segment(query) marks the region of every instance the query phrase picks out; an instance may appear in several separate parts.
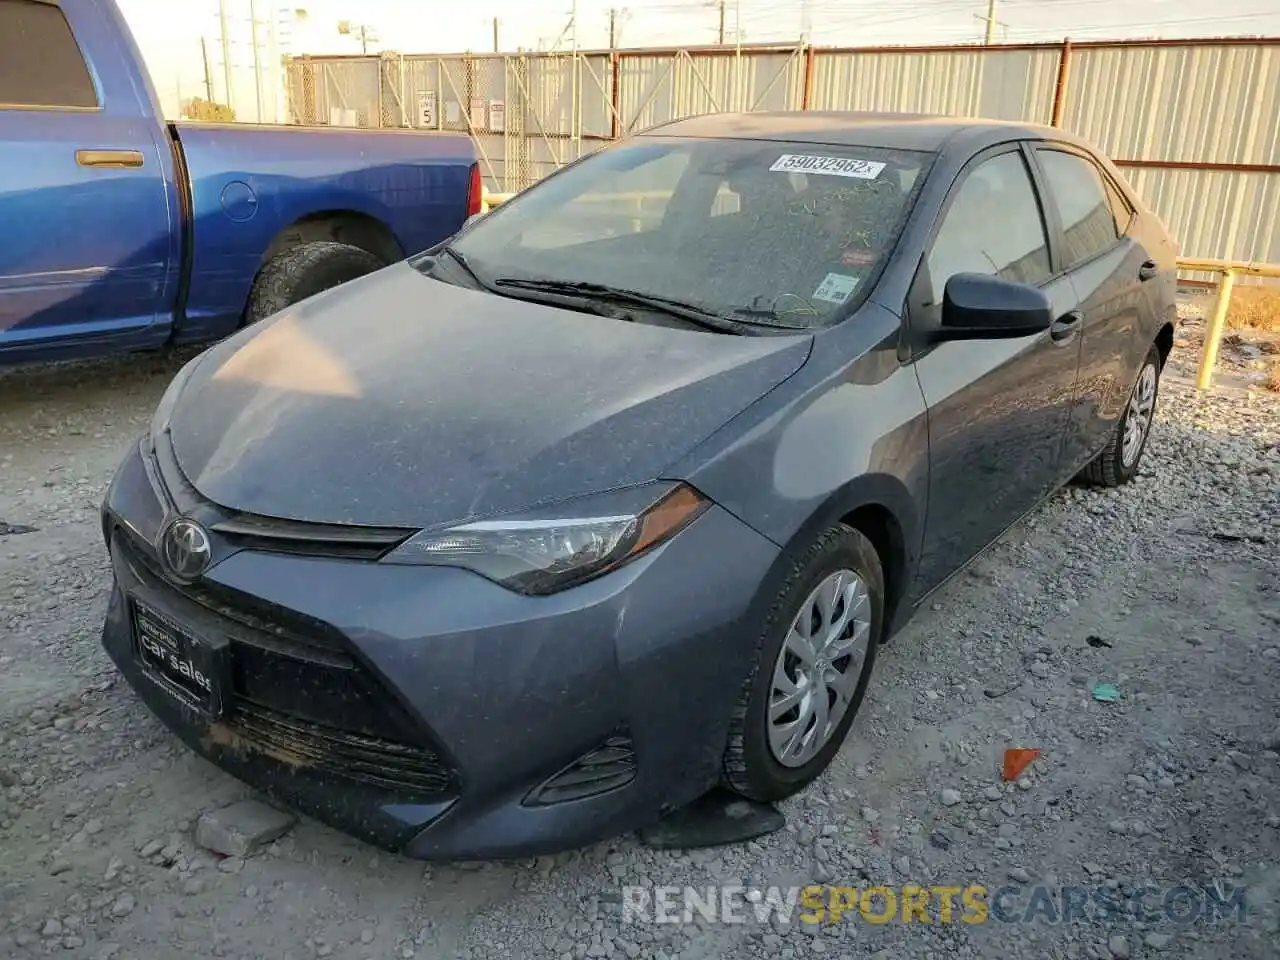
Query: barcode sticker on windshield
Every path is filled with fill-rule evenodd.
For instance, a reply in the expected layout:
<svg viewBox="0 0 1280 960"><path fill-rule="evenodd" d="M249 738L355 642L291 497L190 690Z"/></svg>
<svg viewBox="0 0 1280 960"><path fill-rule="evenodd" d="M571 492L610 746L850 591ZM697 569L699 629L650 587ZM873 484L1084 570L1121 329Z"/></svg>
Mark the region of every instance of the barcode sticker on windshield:
<svg viewBox="0 0 1280 960"><path fill-rule="evenodd" d="M838 304L845 302L858 286L858 278L834 273L829 273L812 295L812 299Z"/></svg>
<svg viewBox="0 0 1280 960"><path fill-rule="evenodd" d="M800 155L785 154L779 157L769 169L773 172L802 173L822 174L852 178L873 180L887 167L884 162L826 156Z"/></svg>

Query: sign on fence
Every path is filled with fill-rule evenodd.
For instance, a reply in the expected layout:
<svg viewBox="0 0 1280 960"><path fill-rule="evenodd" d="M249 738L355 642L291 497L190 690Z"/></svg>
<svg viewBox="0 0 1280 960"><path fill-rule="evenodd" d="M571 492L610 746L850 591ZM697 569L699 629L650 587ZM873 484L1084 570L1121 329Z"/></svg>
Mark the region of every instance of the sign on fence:
<svg viewBox="0 0 1280 960"><path fill-rule="evenodd" d="M433 129L437 127L437 95L435 91L421 91L418 95L418 122L419 126Z"/></svg>
<svg viewBox="0 0 1280 960"><path fill-rule="evenodd" d="M505 129L505 106L504 101L494 100L489 102L489 129L493 132L503 132Z"/></svg>
<svg viewBox="0 0 1280 960"><path fill-rule="evenodd" d="M485 127L485 99L473 97L470 102L470 123L473 128L479 129Z"/></svg>

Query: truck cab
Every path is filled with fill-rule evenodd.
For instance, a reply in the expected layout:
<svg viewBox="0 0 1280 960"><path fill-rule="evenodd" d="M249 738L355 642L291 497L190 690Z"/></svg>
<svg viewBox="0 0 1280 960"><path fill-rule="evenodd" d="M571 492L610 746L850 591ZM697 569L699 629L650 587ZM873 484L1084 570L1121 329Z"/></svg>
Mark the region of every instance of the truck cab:
<svg viewBox="0 0 1280 960"><path fill-rule="evenodd" d="M65 359L215 340L312 293L401 259L453 235L480 206L480 176L473 145L466 136L418 132L166 122L133 37L114 0L0 0L0 224L0 365L23 361Z"/></svg>

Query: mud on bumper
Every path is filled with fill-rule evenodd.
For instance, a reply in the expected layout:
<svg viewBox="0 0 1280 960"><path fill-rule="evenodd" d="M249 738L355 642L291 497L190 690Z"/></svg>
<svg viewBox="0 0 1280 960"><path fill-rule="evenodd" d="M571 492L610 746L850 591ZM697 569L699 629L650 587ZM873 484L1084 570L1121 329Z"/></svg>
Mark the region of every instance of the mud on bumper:
<svg viewBox="0 0 1280 960"><path fill-rule="evenodd" d="M234 691L224 715L214 720L179 696L160 676L145 668L136 651L128 599L118 580L112 590L102 636L104 647L119 670L149 709L191 749L232 775L278 801L380 848L400 853L421 830L454 805L461 787L457 773L434 748L311 721L247 699ZM135 581L129 593L139 592L152 603L162 603L158 595Z"/></svg>

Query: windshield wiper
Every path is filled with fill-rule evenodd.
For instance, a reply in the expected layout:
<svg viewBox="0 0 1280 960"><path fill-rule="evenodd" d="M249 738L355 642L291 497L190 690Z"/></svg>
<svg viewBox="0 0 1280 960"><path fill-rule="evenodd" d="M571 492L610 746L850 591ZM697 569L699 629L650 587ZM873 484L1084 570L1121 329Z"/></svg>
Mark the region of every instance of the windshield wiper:
<svg viewBox="0 0 1280 960"><path fill-rule="evenodd" d="M771 308L761 308L745 307L732 310L733 317L741 322L774 329L805 331L812 330L814 325L805 323L790 323L782 321L779 313Z"/></svg>
<svg viewBox="0 0 1280 960"><path fill-rule="evenodd" d="M592 282L539 279L499 278L494 281L494 286L581 297L628 305L663 313L686 321L697 326L723 333L742 334L745 327L761 326L751 321L734 319L682 301Z"/></svg>

